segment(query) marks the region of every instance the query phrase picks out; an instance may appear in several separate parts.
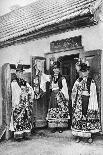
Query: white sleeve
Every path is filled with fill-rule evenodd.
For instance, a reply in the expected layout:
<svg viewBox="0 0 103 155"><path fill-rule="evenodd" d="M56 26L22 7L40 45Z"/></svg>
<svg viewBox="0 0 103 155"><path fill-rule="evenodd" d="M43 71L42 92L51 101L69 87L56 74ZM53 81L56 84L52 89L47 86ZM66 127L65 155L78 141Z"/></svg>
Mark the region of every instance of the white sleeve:
<svg viewBox="0 0 103 155"><path fill-rule="evenodd" d="M62 81L62 86L63 86L61 90L62 93L64 94L65 98L69 100L69 96L68 91L67 83L65 78L63 78Z"/></svg>
<svg viewBox="0 0 103 155"><path fill-rule="evenodd" d="M75 104L77 93L78 90L77 89L78 83L79 85L78 80L76 80L73 86L72 91L71 97L72 103L72 108Z"/></svg>
<svg viewBox="0 0 103 155"><path fill-rule="evenodd" d="M27 93L30 93L33 100L34 96L34 93L33 88L28 84L30 83L26 83L26 85L29 89L29 92Z"/></svg>
<svg viewBox="0 0 103 155"><path fill-rule="evenodd" d="M20 99L21 89L16 81L14 81L11 83L12 95L12 108L15 108L19 103Z"/></svg>
<svg viewBox="0 0 103 155"><path fill-rule="evenodd" d="M98 110L98 104L97 97L96 86L94 80L92 80L90 87L90 95L89 102L88 109L93 110Z"/></svg>

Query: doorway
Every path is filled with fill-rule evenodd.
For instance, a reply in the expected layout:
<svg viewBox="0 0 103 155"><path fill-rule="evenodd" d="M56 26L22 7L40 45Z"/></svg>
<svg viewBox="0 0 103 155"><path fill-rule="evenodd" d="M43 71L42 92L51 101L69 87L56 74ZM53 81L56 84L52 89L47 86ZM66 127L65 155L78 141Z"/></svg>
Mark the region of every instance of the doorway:
<svg viewBox="0 0 103 155"><path fill-rule="evenodd" d="M58 59L61 63L61 69L62 77L63 75L66 79L68 87L68 91L70 100L69 100L70 118L69 127L71 126L72 118L72 103L71 98L72 88L74 84L74 83L78 77L78 75L75 68L75 65L79 57L79 54L74 54L70 55L66 55L58 58Z"/></svg>

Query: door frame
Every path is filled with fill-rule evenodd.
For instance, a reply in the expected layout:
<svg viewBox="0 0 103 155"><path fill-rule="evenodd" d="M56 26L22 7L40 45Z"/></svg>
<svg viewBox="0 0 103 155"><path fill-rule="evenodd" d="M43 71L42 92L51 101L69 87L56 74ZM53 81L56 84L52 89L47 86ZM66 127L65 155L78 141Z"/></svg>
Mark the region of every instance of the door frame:
<svg viewBox="0 0 103 155"><path fill-rule="evenodd" d="M33 109L32 118L33 128L43 127L47 126L46 116L45 115L41 115L41 113L38 114L38 106L40 108L42 105L42 111L44 111L46 106L45 107L46 103L48 102L44 101L48 98L46 98L47 96L46 94L45 96L39 99L38 100L34 99ZM42 56L31 56L31 83L34 90L33 81L34 76L35 78L36 71L35 67L36 63L35 65L35 60L45 60L44 63L44 74L46 71L46 58ZM44 104L45 102L45 105Z"/></svg>
<svg viewBox="0 0 103 155"><path fill-rule="evenodd" d="M81 48L69 49L65 50L56 52L52 52L46 53L44 55L46 59L46 66L48 71L50 67L50 61L49 63L50 59L50 58L54 57L56 61L59 57L61 57L66 56L67 54L67 56L79 54L84 52L84 47L79 47Z"/></svg>
<svg viewBox="0 0 103 155"><path fill-rule="evenodd" d="M11 91L11 77L10 64L8 63L6 63L2 65L2 73L1 71L2 78L1 76L2 84L1 86L2 90L2 100L3 98L2 103L2 128L0 129L4 129L2 131L2 135L1 135L2 137L5 132L5 136L4 136L7 141L10 137L10 133L9 129L11 118L12 105L11 102L12 104Z"/></svg>

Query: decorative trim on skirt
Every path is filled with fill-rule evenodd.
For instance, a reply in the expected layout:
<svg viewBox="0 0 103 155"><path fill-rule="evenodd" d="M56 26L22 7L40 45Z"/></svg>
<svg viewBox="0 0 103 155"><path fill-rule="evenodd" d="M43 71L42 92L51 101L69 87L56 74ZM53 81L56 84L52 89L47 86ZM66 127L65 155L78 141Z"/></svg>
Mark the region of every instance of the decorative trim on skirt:
<svg viewBox="0 0 103 155"><path fill-rule="evenodd" d="M53 128L57 127L60 128L64 128L68 127L68 120L70 119L58 119L60 120L54 119L49 119L48 122L48 126L49 128Z"/></svg>
<svg viewBox="0 0 103 155"><path fill-rule="evenodd" d="M79 130L72 128L72 132L73 136L83 137L86 138L90 138L93 133L99 133L101 131L98 129L87 131L83 130Z"/></svg>

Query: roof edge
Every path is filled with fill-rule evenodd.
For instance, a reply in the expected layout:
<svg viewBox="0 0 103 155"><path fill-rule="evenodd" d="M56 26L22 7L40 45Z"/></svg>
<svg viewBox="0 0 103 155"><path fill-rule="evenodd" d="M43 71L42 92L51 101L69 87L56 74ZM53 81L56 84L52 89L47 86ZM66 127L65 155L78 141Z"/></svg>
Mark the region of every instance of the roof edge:
<svg viewBox="0 0 103 155"><path fill-rule="evenodd" d="M0 48L2 48L13 45L18 44L22 44L27 42L31 40L36 40L40 38L44 38L49 36L51 35L58 34L68 31L76 29L84 28L85 27L89 27L97 24L98 23L94 20L94 16L93 15L89 13L87 16L87 13L84 17L84 15L79 17L79 16L74 18L70 20L71 19L63 21L62 22L57 24L57 23L44 27L38 30L32 31L34 32L28 32L30 33L26 34L13 38L9 39L5 41L1 41L0 44Z"/></svg>

